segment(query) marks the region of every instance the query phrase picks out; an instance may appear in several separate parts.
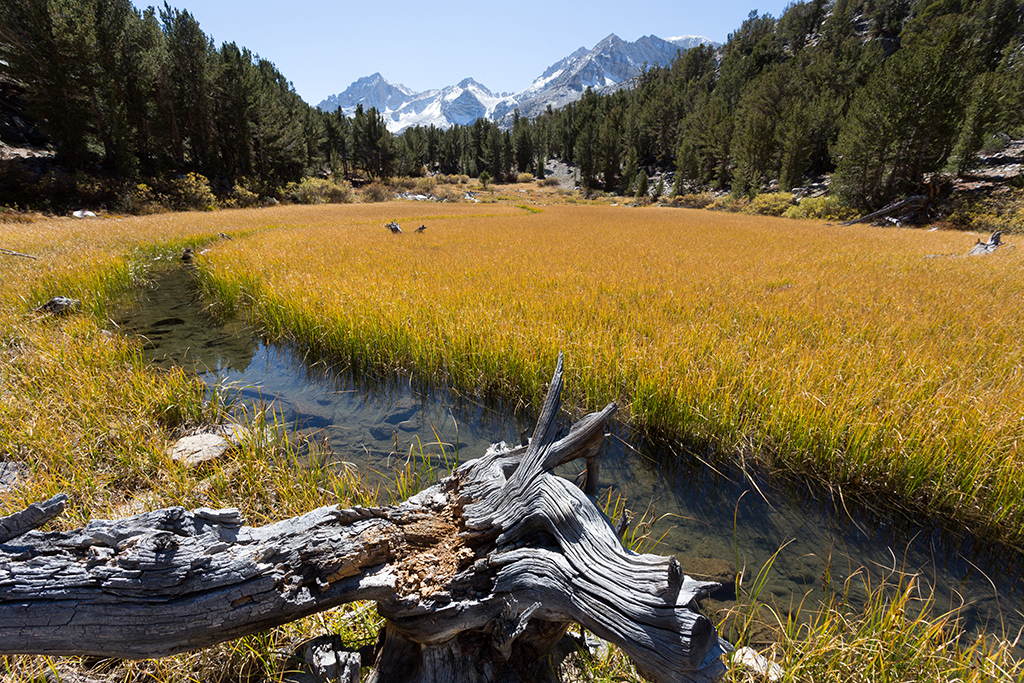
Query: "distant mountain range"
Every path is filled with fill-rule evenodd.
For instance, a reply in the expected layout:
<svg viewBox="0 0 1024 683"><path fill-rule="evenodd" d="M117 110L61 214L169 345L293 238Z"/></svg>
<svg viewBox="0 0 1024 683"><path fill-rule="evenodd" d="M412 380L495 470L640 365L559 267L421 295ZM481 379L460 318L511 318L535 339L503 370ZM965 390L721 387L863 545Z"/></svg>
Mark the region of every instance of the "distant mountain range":
<svg viewBox="0 0 1024 683"><path fill-rule="evenodd" d="M522 92L515 94L496 94L471 78L467 78L455 85L417 93L401 85L392 85L379 72L357 80L344 91L322 101L317 107L325 111L340 109L350 117L360 103L367 110L372 107L381 112L390 131L397 134L408 127L434 125L441 128L471 124L480 116L510 126L513 111L518 108L522 116L531 117L541 114L548 105L557 108L580 98L587 87L600 91L615 90L639 75L643 66L667 65L681 52L701 44L719 45L704 36L680 36L665 40L654 36L644 36L634 42L625 42L612 33L590 50L582 47L550 67Z"/></svg>

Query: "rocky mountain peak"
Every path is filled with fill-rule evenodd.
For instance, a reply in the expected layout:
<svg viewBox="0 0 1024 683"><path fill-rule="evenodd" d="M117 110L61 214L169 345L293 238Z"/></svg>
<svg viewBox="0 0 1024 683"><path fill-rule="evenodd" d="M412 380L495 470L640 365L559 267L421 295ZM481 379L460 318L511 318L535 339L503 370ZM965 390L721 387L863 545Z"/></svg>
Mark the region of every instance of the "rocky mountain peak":
<svg viewBox="0 0 1024 683"><path fill-rule="evenodd" d="M390 84L378 73L357 80L343 92L325 99L318 106L328 112L340 108L350 116L359 103L366 109L374 107L383 114L389 130L396 133L414 125L433 125L443 128L471 123L481 116L510 126L512 113L517 107L524 116L533 117L544 111L548 105L556 108L578 99L588 87L598 89L619 87L638 76L643 66L668 65L679 52L710 40L699 36L680 36L669 41L650 35L628 43L612 32L591 49L583 47L549 67L524 90L514 95L497 95L472 78L465 78L456 85L420 93L413 92L403 86Z"/></svg>

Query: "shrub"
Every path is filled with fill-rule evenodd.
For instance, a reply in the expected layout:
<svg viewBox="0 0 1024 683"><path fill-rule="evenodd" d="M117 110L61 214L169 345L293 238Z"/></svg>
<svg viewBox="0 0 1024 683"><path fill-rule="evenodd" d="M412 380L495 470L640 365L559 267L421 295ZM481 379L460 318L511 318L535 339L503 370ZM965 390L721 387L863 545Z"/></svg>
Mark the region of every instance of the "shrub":
<svg viewBox="0 0 1024 683"><path fill-rule="evenodd" d="M35 220L34 216L27 214L5 205L0 207L0 223L30 223Z"/></svg>
<svg viewBox="0 0 1024 683"><path fill-rule="evenodd" d="M420 194L430 194L434 192L437 183L434 177L422 177L417 180L415 184L415 190Z"/></svg>
<svg viewBox="0 0 1024 683"><path fill-rule="evenodd" d="M516 179L516 183L532 183L534 180L534 176L530 173L527 172L523 173L519 173Z"/></svg>
<svg viewBox="0 0 1024 683"><path fill-rule="evenodd" d="M363 200L367 202L376 203L386 201L390 196L390 191L382 184L378 182L374 182L367 186L363 190Z"/></svg>
<svg viewBox="0 0 1024 683"><path fill-rule="evenodd" d="M540 181L540 186L547 187L560 186L561 184L560 180L556 177L552 176L549 176Z"/></svg>
<svg viewBox="0 0 1024 683"><path fill-rule="evenodd" d="M838 198L830 195L819 197L806 197L793 206L788 207L782 215L787 218L838 221L853 219L859 216L858 212L842 204Z"/></svg>
<svg viewBox="0 0 1024 683"><path fill-rule="evenodd" d="M166 202L172 208L179 210L194 210L213 211L217 206L217 200L210 187L208 179L201 174L193 172L164 183L166 194Z"/></svg>
<svg viewBox="0 0 1024 683"><path fill-rule="evenodd" d="M402 176L404 177L393 177L389 178L385 181L385 185L392 188L397 191L412 191L416 186L417 181L414 178Z"/></svg>
<svg viewBox="0 0 1024 683"><path fill-rule="evenodd" d="M435 189L433 196L437 199L441 201L457 202L464 198L465 194L464 190L445 186Z"/></svg>
<svg viewBox="0 0 1024 683"><path fill-rule="evenodd" d="M145 183L141 182L134 185L129 185L125 190L120 202L120 208L128 213L135 214L147 214L156 213L161 210L159 199L150 186Z"/></svg>
<svg viewBox="0 0 1024 683"><path fill-rule="evenodd" d="M739 212L744 210L751 200L746 196L735 197L731 195L724 195L714 200L706 207L708 210L732 212Z"/></svg>
<svg viewBox="0 0 1024 683"><path fill-rule="evenodd" d="M285 188L285 195L292 201L303 204L336 203L347 203L352 201L352 187L346 182L337 182L324 178L305 178L299 183L291 182Z"/></svg>
<svg viewBox="0 0 1024 683"><path fill-rule="evenodd" d="M224 198L224 204L229 207L236 208L246 208L256 206L259 202L259 195L236 183L233 187L232 191Z"/></svg>
<svg viewBox="0 0 1024 683"><path fill-rule="evenodd" d="M744 213L759 215L776 216L782 216L789 207L794 205L794 199L792 194L787 192L778 192L774 193L762 193L755 196L748 206L744 209Z"/></svg>
<svg viewBox="0 0 1024 683"><path fill-rule="evenodd" d="M1024 233L1024 190L1012 190L994 197L979 199L970 198L957 201L949 215L949 221L958 228L984 232L991 232L1001 230L1007 233Z"/></svg>
<svg viewBox="0 0 1024 683"><path fill-rule="evenodd" d="M700 192L702 193L678 195L672 199L672 206L701 209L707 208L714 200L714 196L709 192Z"/></svg>

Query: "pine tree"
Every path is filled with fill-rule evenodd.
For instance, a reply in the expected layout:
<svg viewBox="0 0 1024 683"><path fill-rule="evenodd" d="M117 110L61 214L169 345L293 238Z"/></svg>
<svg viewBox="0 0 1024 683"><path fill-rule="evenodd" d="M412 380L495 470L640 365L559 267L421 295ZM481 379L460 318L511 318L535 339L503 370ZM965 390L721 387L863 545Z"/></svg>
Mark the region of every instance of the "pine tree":
<svg viewBox="0 0 1024 683"><path fill-rule="evenodd" d="M884 65L855 96L836 145L835 153L839 158L833 183L834 189L846 203L867 209L878 208L897 197L914 191L926 174L940 169L950 154L962 119L964 106L960 96L964 62L965 34L947 23L929 37L929 42L914 49L902 49L887 60Z"/></svg>
<svg viewBox="0 0 1024 683"><path fill-rule="evenodd" d="M637 176L637 187L635 196L638 198L646 197L649 192L649 179L646 170L641 169Z"/></svg>

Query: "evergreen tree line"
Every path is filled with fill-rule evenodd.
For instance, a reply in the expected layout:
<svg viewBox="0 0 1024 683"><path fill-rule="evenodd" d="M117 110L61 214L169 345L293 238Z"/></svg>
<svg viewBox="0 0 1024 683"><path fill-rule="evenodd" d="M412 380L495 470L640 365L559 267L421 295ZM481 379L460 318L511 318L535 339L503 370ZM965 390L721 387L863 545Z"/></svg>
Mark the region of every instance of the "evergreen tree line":
<svg viewBox="0 0 1024 683"><path fill-rule="evenodd" d="M486 168L494 179L514 171L541 171L546 157L575 163L583 189L633 194L650 173L674 170L677 193L727 187L737 194L755 194L776 183L783 190L800 185L805 177L834 172L834 190L848 205L874 209L898 196L917 191L930 173L967 170L992 134L1024 136L1024 5L1018 0L813 0L790 5L779 19L753 12L719 51L704 45L682 54L669 66L646 69L633 88L602 96L588 91L580 100L529 121L518 118L510 131L499 133L480 120L469 129L470 151L461 170L474 174ZM466 130L444 133L465 140ZM440 158L427 155L424 162L437 164ZM423 136L423 131L409 131L405 135Z"/></svg>
<svg viewBox="0 0 1024 683"><path fill-rule="evenodd" d="M190 13L165 6L138 11L129 0L5 0L0 11L0 72L20 86L32 116L47 133L63 168L103 172L128 179L195 172L205 175L216 186L229 187L243 178L264 189L328 171L361 172L377 178L398 171L399 150L378 111L360 112L350 120L335 114L326 114L304 102L274 64L231 42L217 47Z"/></svg>
<svg viewBox="0 0 1024 683"><path fill-rule="evenodd" d="M390 133L380 112L358 108L352 118L308 106L273 64L230 42L216 47L191 15L168 6L137 11L128 0L5 0L0 18L0 71L21 85L34 115L49 135L64 165L76 169L102 168L124 178L198 171L223 188L246 178L270 189L309 175L376 178L437 172L503 179L526 171L543 177L545 161L555 157L577 165L582 188L632 194L655 172L674 170L678 194L716 187L753 195L776 183L782 190L797 186L808 176L834 172L833 190L849 205L870 209L917 189L931 172L967 169L994 133L1024 134L1024 5L1018 0L810 0L790 5L779 19L753 12L719 51L703 45L682 54L668 66L647 69L632 88L601 96L588 90L580 100L529 120L516 114L509 129L483 118L468 126L411 128L397 136Z"/></svg>

